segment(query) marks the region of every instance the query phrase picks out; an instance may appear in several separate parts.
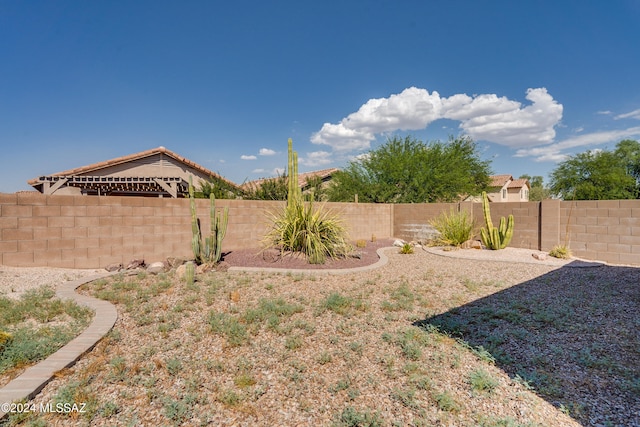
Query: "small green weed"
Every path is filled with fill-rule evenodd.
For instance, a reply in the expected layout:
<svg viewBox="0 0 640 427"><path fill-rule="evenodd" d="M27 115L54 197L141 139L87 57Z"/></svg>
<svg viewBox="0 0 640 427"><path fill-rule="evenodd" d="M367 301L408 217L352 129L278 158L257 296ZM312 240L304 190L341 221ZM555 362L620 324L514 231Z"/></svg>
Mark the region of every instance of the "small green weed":
<svg viewBox="0 0 640 427"><path fill-rule="evenodd" d="M468 380L473 390L479 392L493 392L498 385L498 381L489 374L486 370L480 368L470 372Z"/></svg>
<svg viewBox="0 0 640 427"><path fill-rule="evenodd" d="M337 416L333 425L335 427L379 427L385 424L377 411L373 413L367 410L361 412L350 406L348 406Z"/></svg>

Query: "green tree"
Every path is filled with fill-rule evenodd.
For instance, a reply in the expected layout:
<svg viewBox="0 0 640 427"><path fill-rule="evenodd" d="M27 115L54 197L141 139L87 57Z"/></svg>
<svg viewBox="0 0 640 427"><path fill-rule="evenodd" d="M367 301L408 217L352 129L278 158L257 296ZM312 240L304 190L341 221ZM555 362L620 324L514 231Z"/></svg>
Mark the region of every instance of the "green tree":
<svg viewBox="0 0 640 427"><path fill-rule="evenodd" d="M627 173L636 179L636 184L640 186L640 143L634 140L622 140L617 144L614 152L621 160L625 166Z"/></svg>
<svg viewBox="0 0 640 427"><path fill-rule="evenodd" d="M553 194L560 196L563 200L601 200L634 199L638 197L639 191L638 178L634 175L640 147L635 147L639 151L634 151L634 145L626 141L620 141L615 151L589 151L576 154L558 165L550 175L550 188Z"/></svg>
<svg viewBox="0 0 640 427"><path fill-rule="evenodd" d="M208 181L202 181L198 189L194 194L195 198L204 198L208 199L211 193L213 193L216 199L232 199L237 197L241 192L237 187L225 180L211 176Z"/></svg>
<svg viewBox="0 0 640 427"><path fill-rule="evenodd" d="M451 138L445 143L439 141L424 143L412 137L394 137L378 148L369 152L358 160L350 162L345 169L333 175L332 185L326 190L330 201L353 201L356 194L360 202L387 203L449 202L459 200L469 195L478 194L489 184L490 162L481 160L476 148L476 144L468 137Z"/></svg>
<svg viewBox="0 0 640 427"><path fill-rule="evenodd" d="M550 190L544 186L542 176L532 176L525 174L519 177L519 179L527 179L530 185L529 200L532 201L540 201L551 198L552 195Z"/></svg>
<svg viewBox="0 0 640 427"><path fill-rule="evenodd" d="M258 184L251 186L246 190L243 198L253 200L287 200L288 188L288 179L286 174L283 174L276 177L264 179Z"/></svg>

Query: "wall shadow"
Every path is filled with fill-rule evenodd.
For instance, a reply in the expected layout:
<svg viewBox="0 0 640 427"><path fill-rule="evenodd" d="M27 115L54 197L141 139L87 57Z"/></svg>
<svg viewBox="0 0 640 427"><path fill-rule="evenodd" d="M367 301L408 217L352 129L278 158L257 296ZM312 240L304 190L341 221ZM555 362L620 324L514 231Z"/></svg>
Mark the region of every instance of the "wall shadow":
<svg viewBox="0 0 640 427"><path fill-rule="evenodd" d="M572 264L438 315L416 322L418 326L434 325L444 332L462 339L475 348L481 346L495 357L496 364L516 380L532 387L536 393L557 407L567 411L575 419L584 425L640 426L640 268L611 266L580 268Z"/></svg>

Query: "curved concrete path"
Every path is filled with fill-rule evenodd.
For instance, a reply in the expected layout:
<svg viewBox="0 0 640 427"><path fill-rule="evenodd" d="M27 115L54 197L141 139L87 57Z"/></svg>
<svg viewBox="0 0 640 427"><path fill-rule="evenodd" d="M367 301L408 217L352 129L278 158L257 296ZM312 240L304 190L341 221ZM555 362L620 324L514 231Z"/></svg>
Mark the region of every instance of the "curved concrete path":
<svg viewBox="0 0 640 427"><path fill-rule="evenodd" d="M115 306L108 302L79 294L74 291L83 284L114 274L106 272L105 273L86 277L64 283L57 288L56 293L57 297L63 299L71 299L79 304L90 308L95 312L92 322L82 333L56 352L37 364L29 368L19 376L0 389L0 420L7 414L1 409L2 403L17 402L35 397L57 372L72 365L85 353L94 347L96 343L110 331L117 319L117 311Z"/></svg>

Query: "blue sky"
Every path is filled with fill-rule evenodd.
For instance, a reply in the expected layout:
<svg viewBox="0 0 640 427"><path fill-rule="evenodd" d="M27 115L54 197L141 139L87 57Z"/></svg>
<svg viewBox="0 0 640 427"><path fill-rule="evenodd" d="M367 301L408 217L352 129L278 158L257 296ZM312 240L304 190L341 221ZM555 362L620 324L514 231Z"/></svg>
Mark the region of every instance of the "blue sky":
<svg viewBox="0 0 640 427"><path fill-rule="evenodd" d="M286 165L287 138L292 137L300 158L300 171L339 167L394 135L412 135L424 141L447 140L449 136L468 135L475 140L484 159L491 159L494 173L548 175L563 158L576 152L614 147L621 138L640 139L640 0L466 1L338 0L308 1L74 1L0 0L0 193L30 189L26 180L160 146L164 146L238 183L272 174Z"/></svg>

